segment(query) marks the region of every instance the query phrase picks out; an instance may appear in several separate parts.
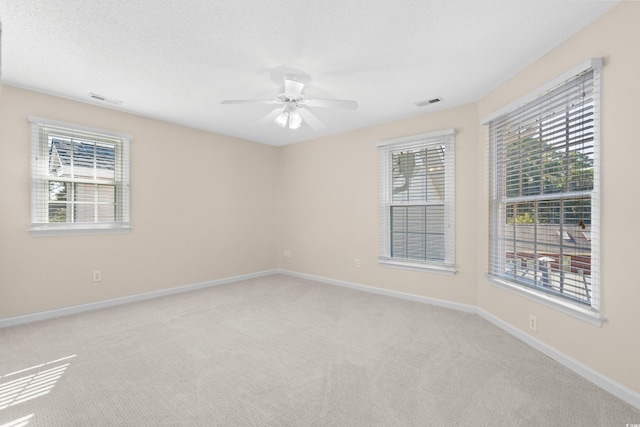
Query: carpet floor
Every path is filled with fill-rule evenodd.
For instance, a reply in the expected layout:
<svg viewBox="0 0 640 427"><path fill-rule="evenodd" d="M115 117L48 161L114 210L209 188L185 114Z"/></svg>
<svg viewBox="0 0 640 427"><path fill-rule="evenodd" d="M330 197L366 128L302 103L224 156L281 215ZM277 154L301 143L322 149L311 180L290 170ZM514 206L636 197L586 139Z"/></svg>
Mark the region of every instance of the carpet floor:
<svg viewBox="0 0 640 427"><path fill-rule="evenodd" d="M628 423L640 423L639 411L476 315L282 275L273 275L139 302L0 329L0 427L45 426L499 426L624 426Z"/></svg>

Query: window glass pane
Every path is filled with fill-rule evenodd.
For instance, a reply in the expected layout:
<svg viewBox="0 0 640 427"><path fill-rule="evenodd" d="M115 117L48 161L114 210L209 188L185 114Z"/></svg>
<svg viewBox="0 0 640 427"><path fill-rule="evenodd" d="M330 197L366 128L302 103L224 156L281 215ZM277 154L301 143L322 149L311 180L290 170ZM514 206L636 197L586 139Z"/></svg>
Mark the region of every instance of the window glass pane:
<svg viewBox="0 0 640 427"><path fill-rule="evenodd" d="M414 260L427 260L426 247L426 237L424 233L413 233L409 232L407 235L407 249L406 258Z"/></svg>
<svg viewBox="0 0 640 427"><path fill-rule="evenodd" d="M443 262L445 255L445 249L444 234L431 234L428 236L426 253L427 255L426 259L430 261L436 261Z"/></svg>
<svg viewBox="0 0 640 427"><path fill-rule="evenodd" d="M115 186L111 185L97 185L97 194L98 202L102 204L106 203L113 204L115 201Z"/></svg>
<svg viewBox="0 0 640 427"><path fill-rule="evenodd" d="M506 204L507 224L531 224L535 222L535 202L522 202L520 203L510 203Z"/></svg>
<svg viewBox="0 0 640 427"><path fill-rule="evenodd" d="M57 181L49 181L49 201L67 201L68 188L67 190L68 183Z"/></svg>
<svg viewBox="0 0 640 427"><path fill-rule="evenodd" d="M453 272L455 263L454 236L455 227L454 202L454 131L450 129L382 143L380 164L381 168L381 231L380 262L401 265L405 259L412 268L422 263L426 269L433 268L443 271Z"/></svg>
<svg viewBox="0 0 640 427"><path fill-rule="evenodd" d="M402 258L424 260L444 260L444 206L423 206L391 206L392 256Z"/></svg>
<svg viewBox="0 0 640 427"><path fill-rule="evenodd" d="M563 214L564 224L571 225L578 225L584 229L591 224L591 199L588 197L583 197L581 198L573 198L565 200Z"/></svg>
<svg viewBox="0 0 640 427"><path fill-rule="evenodd" d="M591 305L591 251L592 201L594 186L595 130L595 104L592 96L593 86L593 70L584 75L546 94L541 101L536 100L490 124L493 157L492 184L493 248L490 261L492 274L559 296Z"/></svg>
<svg viewBox="0 0 640 427"><path fill-rule="evenodd" d="M57 203L50 203L48 211L48 218L50 222L68 222L67 213L67 204Z"/></svg>
<svg viewBox="0 0 640 427"><path fill-rule="evenodd" d="M427 232L433 234L444 234L445 223L444 218L445 210L444 205L428 205L426 211L426 222Z"/></svg>
<svg viewBox="0 0 640 427"><path fill-rule="evenodd" d="M504 236L505 257L508 267L505 273L518 282L529 286L542 287L544 291L562 295L567 298L588 301L591 289L590 276L590 266L591 260L589 240L584 233L575 209L583 203L583 199L559 200L508 204L506 208L507 218ZM533 216L533 211L537 211L537 216Z"/></svg>
<svg viewBox="0 0 640 427"><path fill-rule="evenodd" d="M416 235L422 236L421 240L424 240L425 228L425 206L391 206L391 256L408 259L411 258L416 258L416 254L417 246L420 242L416 239ZM424 250L424 246L420 249Z"/></svg>
<svg viewBox="0 0 640 427"><path fill-rule="evenodd" d="M115 221L115 186L78 183L74 185L76 202L75 207L75 218L77 222L111 222Z"/></svg>
<svg viewBox="0 0 640 427"><path fill-rule="evenodd" d="M115 155L116 151L114 145L100 144L92 142L73 139L66 139L58 137L51 137L49 141L49 174L52 176L58 176L82 178L90 178L115 179L116 160Z"/></svg>
<svg viewBox="0 0 640 427"><path fill-rule="evenodd" d="M445 199L445 170L444 166L445 146L438 146L436 147L426 149L423 153L426 153L426 157L427 193L427 200L431 202L443 202Z"/></svg>
<svg viewBox="0 0 640 427"><path fill-rule="evenodd" d="M71 176L71 164L72 158L71 141L58 138L49 138L48 144L49 158L49 175L56 177L67 177Z"/></svg>
<svg viewBox="0 0 640 427"><path fill-rule="evenodd" d="M424 161L424 157L421 155L419 150L407 150L403 151L392 153L392 190L393 196L392 200L395 202L422 202L426 201L426 195L425 186L426 178L425 174L426 168Z"/></svg>
<svg viewBox="0 0 640 427"><path fill-rule="evenodd" d="M75 222L95 222L95 204L74 204L74 216Z"/></svg>
<svg viewBox="0 0 640 427"><path fill-rule="evenodd" d="M120 223L116 226L94 227L101 230L128 228L129 218L129 138L109 131L92 130L81 126L77 128L69 127L65 124L44 119L30 118L31 127L32 181L32 195L33 199L31 220L32 226L30 231L36 234L72 230L75 223ZM46 223L67 223L69 227L47 227ZM76 228L86 231L92 228L83 226Z"/></svg>
<svg viewBox="0 0 640 427"><path fill-rule="evenodd" d="M561 200L552 200L550 201L539 201L537 209L537 222L543 224L560 224Z"/></svg>
<svg viewBox="0 0 640 427"><path fill-rule="evenodd" d="M114 222L116 213L115 209L116 203L116 186L102 185L97 186L98 210L98 221L105 222Z"/></svg>
<svg viewBox="0 0 640 427"><path fill-rule="evenodd" d="M434 146L429 148L399 151L392 154L393 173L392 179L393 202L411 202L444 201L445 176L444 163L444 146Z"/></svg>
<svg viewBox="0 0 640 427"><path fill-rule="evenodd" d="M116 153L115 147L102 144L96 146L96 177L102 179L108 179L112 180L115 179L115 175Z"/></svg>
<svg viewBox="0 0 640 427"><path fill-rule="evenodd" d="M407 222L407 230L413 233L425 233L427 225L426 215L426 206L411 206L406 208Z"/></svg>
<svg viewBox="0 0 640 427"><path fill-rule="evenodd" d="M93 184L76 183L74 187L75 189L75 201L82 203L93 203L96 197L95 192L96 186Z"/></svg>
<svg viewBox="0 0 640 427"><path fill-rule="evenodd" d="M76 140L72 140L73 148L73 158L74 176L93 177L93 170L95 166L95 144Z"/></svg>
<svg viewBox="0 0 640 427"><path fill-rule="evenodd" d="M98 222L114 222L116 213L115 214L115 209L114 205L98 205L97 212L98 218Z"/></svg>

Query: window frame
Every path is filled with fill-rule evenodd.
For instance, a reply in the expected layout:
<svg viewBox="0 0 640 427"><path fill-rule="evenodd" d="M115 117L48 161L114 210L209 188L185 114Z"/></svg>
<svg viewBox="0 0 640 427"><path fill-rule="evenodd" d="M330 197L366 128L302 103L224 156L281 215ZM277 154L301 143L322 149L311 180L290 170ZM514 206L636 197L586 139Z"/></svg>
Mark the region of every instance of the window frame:
<svg viewBox="0 0 640 427"><path fill-rule="evenodd" d="M482 124L487 125L488 132L489 190L489 252L486 276L492 284L596 325L600 326L605 319L600 311L602 298L600 274L600 202L602 189L600 182L600 147L601 103L600 99L602 59L596 58L584 62L543 85L539 88L483 119ZM589 304L573 301L569 298L543 291L516 281L509 280L506 274L496 274L496 260L500 256L497 252L500 246L497 236L501 210L500 203L498 177L501 173L505 174L504 165L498 166L495 151L497 142L492 139L493 133L491 129L492 124L506 115L525 108L529 105L535 107L536 103L577 77L593 70L594 129L593 134L593 188L589 193L591 207L590 230L587 239L590 243L590 272L591 276ZM557 198L557 194L552 194L550 198L540 197L545 200ZM558 194L565 194L570 197L572 193L566 191ZM502 186L506 185L502 177Z"/></svg>
<svg viewBox="0 0 640 427"><path fill-rule="evenodd" d="M454 128L436 131L383 141L378 144L380 159L380 243L378 260L379 264L392 267L451 275L455 274L455 132ZM428 201L420 202L413 205L392 202L392 165L393 153L403 150L411 150L432 148L437 146L445 146L443 162L444 168L444 200L442 204L444 211L444 258L442 262L432 260L426 261L397 257L393 257L391 253L391 207L396 206L428 206L433 204Z"/></svg>
<svg viewBox="0 0 640 427"><path fill-rule="evenodd" d="M38 117L30 116L28 120L31 133L31 219L29 231L32 236L120 233L131 231L130 216L130 142L133 138L127 134L89 127ZM74 139L82 144L89 142L97 147L101 146L105 148L114 147L114 179L100 180L95 174L92 182L86 178L65 177L64 181L72 187L84 184L114 186L114 221L100 221L94 216L94 221L81 221L49 222L49 183L56 180L49 175L49 164L52 157L48 139L57 137L65 140ZM100 203L97 201L90 204L97 210ZM96 171L98 169L95 165L89 169ZM74 200L71 204L75 205L79 202Z"/></svg>

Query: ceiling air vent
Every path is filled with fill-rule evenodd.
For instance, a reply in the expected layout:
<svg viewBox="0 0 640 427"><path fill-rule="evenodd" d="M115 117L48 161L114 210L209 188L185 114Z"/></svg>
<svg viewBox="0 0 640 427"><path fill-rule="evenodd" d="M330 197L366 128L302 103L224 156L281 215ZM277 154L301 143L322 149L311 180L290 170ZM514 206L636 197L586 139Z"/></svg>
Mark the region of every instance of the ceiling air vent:
<svg viewBox="0 0 640 427"><path fill-rule="evenodd" d="M421 107L437 103L442 101L442 98L438 97L418 102L415 103L416 106Z"/></svg>

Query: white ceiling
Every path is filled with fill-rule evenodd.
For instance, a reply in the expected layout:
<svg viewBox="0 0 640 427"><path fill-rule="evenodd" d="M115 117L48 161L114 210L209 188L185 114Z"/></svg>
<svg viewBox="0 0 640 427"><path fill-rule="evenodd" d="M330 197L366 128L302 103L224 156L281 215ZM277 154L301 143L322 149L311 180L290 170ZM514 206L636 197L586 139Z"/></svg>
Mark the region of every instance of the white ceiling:
<svg viewBox="0 0 640 427"><path fill-rule="evenodd" d="M121 0L99 1L75 0L0 0L2 83L45 92L226 135L279 146L356 129L476 101L609 10L617 1L593 0L293 0ZM280 91L284 74L298 74L307 83L303 93L309 98L353 99L360 103L357 111L315 108L311 111L327 125L323 131L315 132L305 124L298 130L283 129L271 122L255 123L273 109L273 105L220 105L222 99L273 98ZM122 101L119 106L90 99L89 92ZM413 103L440 96L443 102L419 108Z"/></svg>

